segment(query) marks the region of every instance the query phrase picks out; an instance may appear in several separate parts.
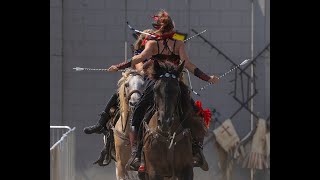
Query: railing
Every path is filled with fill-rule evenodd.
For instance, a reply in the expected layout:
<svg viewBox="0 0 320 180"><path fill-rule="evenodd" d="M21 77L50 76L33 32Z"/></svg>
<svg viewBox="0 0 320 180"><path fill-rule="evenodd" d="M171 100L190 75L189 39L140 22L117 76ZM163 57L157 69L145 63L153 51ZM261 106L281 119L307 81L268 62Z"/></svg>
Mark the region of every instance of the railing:
<svg viewBox="0 0 320 180"><path fill-rule="evenodd" d="M50 126L50 180L74 180L75 178L75 127L71 129L70 127L66 126Z"/></svg>

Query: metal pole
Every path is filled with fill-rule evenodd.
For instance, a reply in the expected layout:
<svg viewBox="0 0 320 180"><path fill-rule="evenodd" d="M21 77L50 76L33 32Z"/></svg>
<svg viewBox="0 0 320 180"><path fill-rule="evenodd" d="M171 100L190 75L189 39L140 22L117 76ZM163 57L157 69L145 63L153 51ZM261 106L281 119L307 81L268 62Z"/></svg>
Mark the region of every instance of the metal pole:
<svg viewBox="0 0 320 180"><path fill-rule="evenodd" d="M251 27L251 59L255 58L254 57L254 0L252 0L251 6L252 10L251 15L251 22L252 20ZM254 66L252 62L251 66L251 70L250 77L251 82L250 95L252 96L254 92L254 79L253 81L254 75ZM251 112L253 112L253 107L254 109L253 102L254 104L253 98L252 98L250 102L250 108ZM253 130L253 123L254 117L252 113L251 113L251 130Z"/></svg>
<svg viewBox="0 0 320 180"><path fill-rule="evenodd" d="M190 1L192 0L185 0L185 1L187 5L187 12L188 16L187 21L188 35L190 35L190 19L191 15L190 8Z"/></svg>
<svg viewBox="0 0 320 180"><path fill-rule="evenodd" d="M253 59L254 53L254 0L252 0L251 7L252 11L251 9L251 59ZM250 91L251 97L253 94L254 89L253 85L254 87L253 81L254 83L254 66L252 62L251 66L250 81L251 79L250 86L251 86ZM253 117L254 119L253 113L251 113L251 133L253 130ZM253 112L253 97L250 101L250 111ZM250 172L251 174L251 180L253 180L254 176L254 171L252 168Z"/></svg>
<svg viewBox="0 0 320 180"><path fill-rule="evenodd" d="M64 0L61 0L61 18L61 124L64 125L66 124L64 120Z"/></svg>
<svg viewBox="0 0 320 180"><path fill-rule="evenodd" d="M186 9L187 13L186 11L188 17L187 20L188 35L190 35L190 1L192 0L185 0L185 3L187 7ZM189 85L191 89L193 89L191 80L189 71L186 69L186 70L188 77ZM189 53L190 48L190 44L191 43L187 44L186 48Z"/></svg>
<svg viewBox="0 0 320 180"><path fill-rule="evenodd" d="M128 58L127 55L128 55L127 50L127 45L128 47L127 42L127 26L125 22L125 26L124 24L125 28L124 34L125 42L125 61L126 63ZM126 23L127 21L127 0L125 0L125 21Z"/></svg>
<svg viewBox="0 0 320 180"><path fill-rule="evenodd" d="M254 68L253 64L252 62L250 66L251 70L250 76L250 80L248 83L248 89L250 84L250 97L252 97L252 98L249 103L250 103L250 107L249 107L251 115L250 116L250 131L246 136L241 139L241 144L247 141L252 135L255 128L254 127L254 114L252 113L251 112L253 112L253 96L255 92L254 91L254 80L253 82ZM253 59L254 51L254 1L252 0L251 7L251 59ZM243 72L245 72L244 70ZM248 95L249 97L249 94Z"/></svg>

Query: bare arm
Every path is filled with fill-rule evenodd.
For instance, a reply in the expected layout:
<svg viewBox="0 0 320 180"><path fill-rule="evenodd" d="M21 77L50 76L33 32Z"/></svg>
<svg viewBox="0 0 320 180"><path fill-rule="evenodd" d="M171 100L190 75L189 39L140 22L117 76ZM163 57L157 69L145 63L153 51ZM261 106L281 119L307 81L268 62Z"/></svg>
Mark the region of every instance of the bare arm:
<svg viewBox="0 0 320 180"><path fill-rule="evenodd" d="M135 68L139 74L143 75L144 73L143 67L143 63L141 62L139 63L134 65Z"/></svg>
<svg viewBox="0 0 320 180"><path fill-rule="evenodd" d="M191 72L193 75L194 73L194 71L197 67L191 62L190 61L188 56L185 50L185 46L183 42L179 49L179 55L182 60L185 60L185 68Z"/></svg>
<svg viewBox="0 0 320 180"><path fill-rule="evenodd" d="M141 71L143 68L143 63L141 62L139 63L134 65L134 67L137 71Z"/></svg>
<svg viewBox="0 0 320 180"><path fill-rule="evenodd" d="M139 63L146 59L148 59L152 57L153 53L153 50L154 44L157 42L153 41L148 41L145 46L145 49L139 54L132 57L132 61L131 65L134 66L134 65Z"/></svg>
<svg viewBox="0 0 320 180"><path fill-rule="evenodd" d="M185 60L185 65L186 69L190 71L193 74L199 78L205 81L216 83L219 80L218 77L214 76L209 76L204 73L198 68L190 61L188 56L185 50L185 46L183 42L179 49L179 55L182 60Z"/></svg>
<svg viewBox="0 0 320 180"><path fill-rule="evenodd" d="M153 41L148 41L145 46L145 49L139 54L134 56L126 62L121 63L117 65L113 65L108 68L109 73L110 72L114 72L120 69L124 69L128 67L135 67L135 65L143 61L143 60L151 58L153 54L153 50L154 44L157 42Z"/></svg>

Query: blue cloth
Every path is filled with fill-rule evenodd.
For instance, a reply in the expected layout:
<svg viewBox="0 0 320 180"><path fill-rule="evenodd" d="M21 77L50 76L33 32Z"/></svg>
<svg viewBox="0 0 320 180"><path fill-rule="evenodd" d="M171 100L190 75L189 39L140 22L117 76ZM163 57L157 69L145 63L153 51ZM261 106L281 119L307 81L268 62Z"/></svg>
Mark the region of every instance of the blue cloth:
<svg viewBox="0 0 320 180"><path fill-rule="evenodd" d="M143 50L144 49L139 49L134 51L134 55L136 55L140 54ZM142 62L144 63L149 59L146 59Z"/></svg>

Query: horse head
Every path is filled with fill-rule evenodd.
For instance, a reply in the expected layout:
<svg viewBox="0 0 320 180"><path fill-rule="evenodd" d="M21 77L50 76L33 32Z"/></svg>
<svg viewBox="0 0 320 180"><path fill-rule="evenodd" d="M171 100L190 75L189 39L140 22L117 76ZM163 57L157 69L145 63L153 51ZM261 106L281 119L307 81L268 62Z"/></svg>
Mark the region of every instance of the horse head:
<svg viewBox="0 0 320 180"><path fill-rule="evenodd" d="M175 119L175 112L178 112L180 102L181 94L181 90L179 84L179 78L182 71L184 67L184 60L178 67L168 62L159 64L156 60L153 65L156 82L154 87L154 91L155 105L158 112L158 127L162 132L169 133Z"/></svg>
<svg viewBox="0 0 320 180"><path fill-rule="evenodd" d="M131 72L128 76L128 77L124 83L125 87L126 100L129 105L130 108L132 108L136 105L140 98L142 94L142 91L144 83L143 77L140 74L135 71L131 71Z"/></svg>

